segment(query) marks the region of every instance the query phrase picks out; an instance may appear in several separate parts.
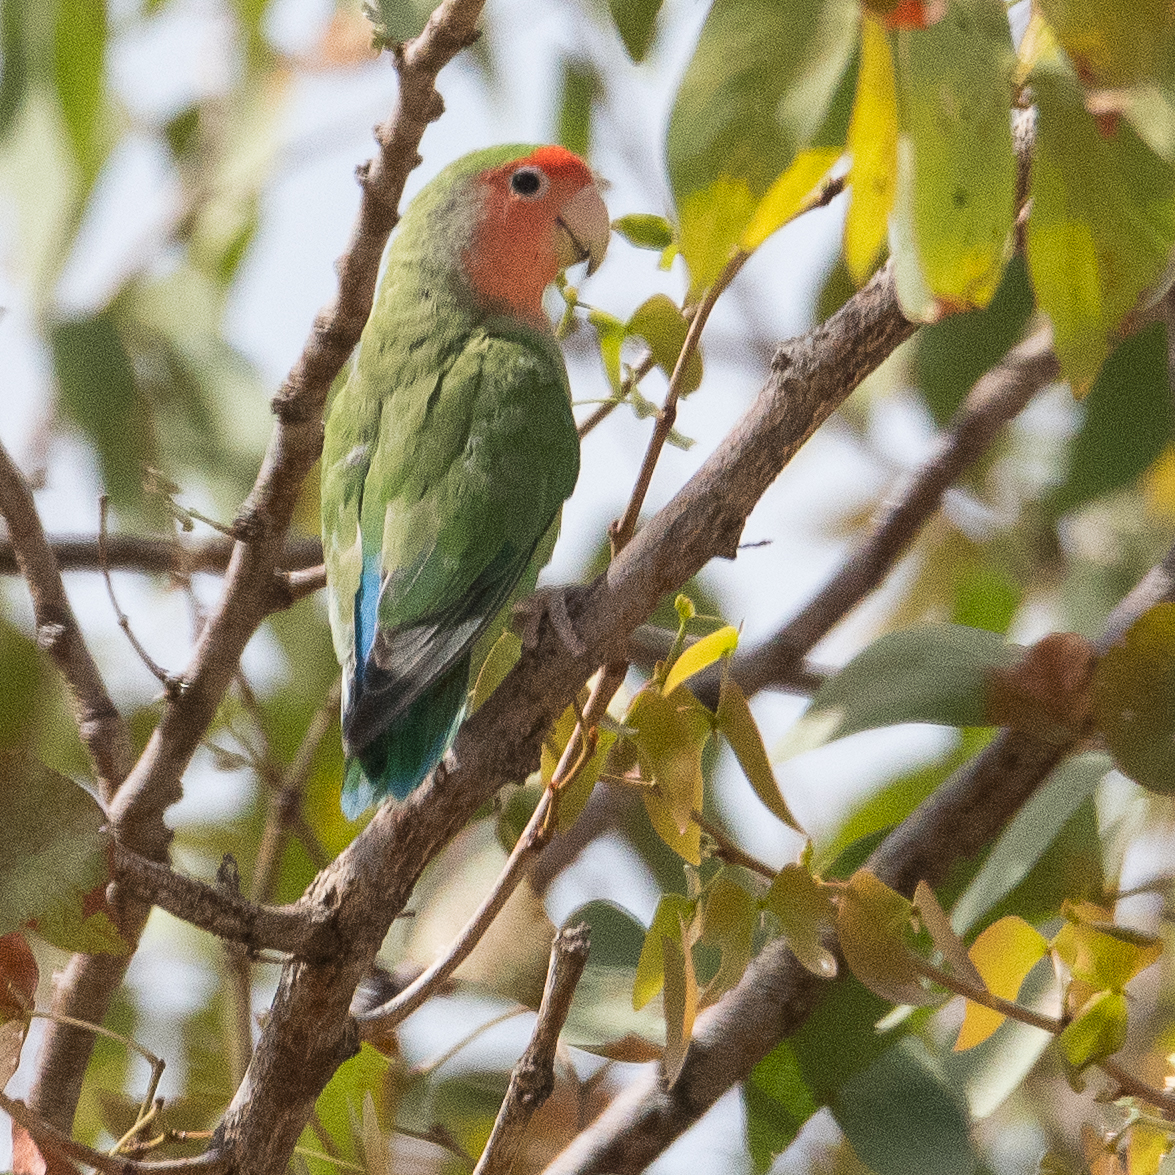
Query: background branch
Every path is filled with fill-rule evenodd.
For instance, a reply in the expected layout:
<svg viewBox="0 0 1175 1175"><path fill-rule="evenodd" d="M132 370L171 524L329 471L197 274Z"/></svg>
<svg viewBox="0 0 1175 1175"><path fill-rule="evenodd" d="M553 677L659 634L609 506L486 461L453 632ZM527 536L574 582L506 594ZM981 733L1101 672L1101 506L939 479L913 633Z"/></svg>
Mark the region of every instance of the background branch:
<svg viewBox="0 0 1175 1175"><path fill-rule="evenodd" d="M508 1089L474 1175L509 1175L531 1119L554 1089L554 1062L558 1039L589 954L589 933L585 924L559 930L553 942L547 978L533 1034L526 1050L512 1071Z"/></svg>

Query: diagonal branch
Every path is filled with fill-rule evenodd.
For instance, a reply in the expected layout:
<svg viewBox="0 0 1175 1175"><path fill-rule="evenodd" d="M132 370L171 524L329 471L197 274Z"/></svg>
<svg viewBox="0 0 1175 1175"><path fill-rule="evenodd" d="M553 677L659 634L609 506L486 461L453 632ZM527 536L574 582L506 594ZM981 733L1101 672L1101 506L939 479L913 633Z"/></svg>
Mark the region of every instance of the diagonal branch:
<svg viewBox="0 0 1175 1175"><path fill-rule="evenodd" d="M505 783L524 778L537 762L543 736L597 666L622 661L631 632L649 616L665 592L677 589L715 555L735 558L746 517L782 468L857 385L917 329L899 311L891 270L886 268L824 324L779 349L769 381L747 413L673 500L642 528L591 587L574 592L568 603L584 650L577 656L548 630L463 728L441 772L400 806L383 806L362 834L313 882L304 900L326 903L336 914L342 948L329 965L295 961L287 965L247 1073L218 1131L217 1146L248 1159L252 1171L282 1171L319 1094L339 1064L358 1048L358 1028L348 1013L353 991L368 971L392 919L403 909L424 866Z"/></svg>
<svg viewBox="0 0 1175 1175"><path fill-rule="evenodd" d="M103 802L108 802L132 766L132 753L127 727L110 698L99 671L87 647L62 584L59 567L41 524L30 488L5 448L0 444L0 512L7 524L12 552L18 568L27 581L33 604L38 643L51 657L70 690L78 730L94 769Z"/></svg>

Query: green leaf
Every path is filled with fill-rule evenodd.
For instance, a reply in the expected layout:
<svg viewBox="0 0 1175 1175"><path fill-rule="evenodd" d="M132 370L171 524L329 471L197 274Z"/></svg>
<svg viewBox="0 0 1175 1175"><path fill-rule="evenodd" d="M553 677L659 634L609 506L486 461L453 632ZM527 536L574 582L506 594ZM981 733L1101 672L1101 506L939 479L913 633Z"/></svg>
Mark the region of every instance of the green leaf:
<svg viewBox="0 0 1175 1175"><path fill-rule="evenodd" d="M666 1085L671 1087L681 1069L687 1052L698 1007L698 987L690 949L683 941L680 931L676 936L662 935L662 949L664 961L664 1006L666 1037L665 1050L662 1061L662 1078Z"/></svg>
<svg viewBox="0 0 1175 1175"><path fill-rule="evenodd" d="M108 880L103 812L90 794L71 781L26 756L0 754L0 806L4 812L8 845L0 861L0 935L10 932L33 920L46 919L47 923L81 925L87 895Z"/></svg>
<svg viewBox="0 0 1175 1175"><path fill-rule="evenodd" d="M952 923L957 933L964 935L1024 880L1092 796L1111 766L1108 755L1090 753L1066 759L1024 805L1001 834L983 865L953 908ZM1065 878L1057 878L1063 887L1068 884L1068 872Z"/></svg>
<svg viewBox="0 0 1175 1175"><path fill-rule="evenodd" d="M689 326L681 310L667 295L658 293L651 296L635 310L627 325L627 333L642 338L648 343L655 361L668 378L672 376L687 336ZM703 368L701 352L696 346L686 361L678 394L685 396L696 390L702 380Z"/></svg>
<svg viewBox="0 0 1175 1175"><path fill-rule="evenodd" d="M657 16L663 0L609 0L609 7L613 20L631 59L638 63L644 60L654 39Z"/></svg>
<svg viewBox="0 0 1175 1175"><path fill-rule="evenodd" d="M746 1119L747 1144L757 1172L765 1172L775 1158L790 1146L803 1126L819 1107L813 1094L805 1080L790 1041L784 1041L755 1066L742 1088Z"/></svg>
<svg viewBox="0 0 1175 1175"><path fill-rule="evenodd" d="M700 945L717 948L721 954L720 969L707 981L703 994L703 1004L708 1007L740 981L752 954L752 940L758 919L757 901L743 887L721 873L705 894L701 907Z"/></svg>
<svg viewBox="0 0 1175 1175"><path fill-rule="evenodd" d="M618 217L612 224L612 228L632 244L637 247L661 252L673 245L675 238L673 227L666 218L653 214L637 213Z"/></svg>
<svg viewBox="0 0 1175 1175"><path fill-rule="evenodd" d="M591 143L591 126L593 103L602 90L602 83L598 73L590 62L576 58L565 58L561 64L559 112L557 141L572 152L585 158L589 156Z"/></svg>
<svg viewBox="0 0 1175 1175"><path fill-rule="evenodd" d="M670 115L667 143L669 175L679 217L681 249L690 270L693 290L702 290L714 281L739 241L763 197L806 145L837 146L843 144L852 89L845 99L844 121L817 145L817 137L851 68L859 12L852 0L714 0Z"/></svg>
<svg viewBox="0 0 1175 1175"><path fill-rule="evenodd" d="M842 891L837 913L837 928L840 944L850 968L860 981L877 994L895 1004L927 1004L937 1002L938 998L925 985L916 966L910 944L912 903L878 880L869 870L861 869L856 872Z"/></svg>
<svg viewBox="0 0 1175 1175"><path fill-rule="evenodd" d="M746 699L737 683L725 674L721 684L717 723L719 731L726 737L755 793L772 814L787 825L802 833L803 829L790 811L782 795L763 742L762 736Z"/></svg>
<svg viewBox="0 0 1175 1175"><path fill-rule="evenodd" d="M700 829L692 814L701 810L703 801L702 750L711 732L711 716L683 687L668 695L646 688L634 700L624 720L624 725L633 728L632 740L636 746L643 776L655 783L655 788L645 788L642 794L652 824L666 844L691 864L700 865Z"/></svg>
<svg viewBox="0 0 1175 1175"><path fill-rule="evenodd" d="M1025 264L1018 255L1009 261L994 297L985 308L965 314L952 315L923 328L915 338L917 380L928 406L938 425L944 425L959 407L977 380L1000 361L1021 336L1034 309L1034 297Z"/></svg>
<svg viewBox="0 0 1175 1175"><path fill-rule="evenodd" d="M1127 1003L1125 995L1120 992L1105 990L1094 993L1057 1039L1062 1053L1072 1073L1078 1074L1085 1068L1116 1053L1125 1044L1127 1028Z"/></svg>
<svg viewBox="0 0 1175 1175"><path fill-rule="evenodd" d="M61 407L96 448L105 488L116 510L134 510L144 502L143 480L145 467L154 464L155 443L150 413L137 392L134 368L111 311L104 311L93 318L59 323L51 328L50 337Z"/></svg>
<svg viewBox="0 0 1175 1175"><path fill-rule="evenodd" d="M1119 770L1148 789L1165 794L1175 793L1175 604L1162 603L1146 611L1126 632L1123 644L1113 646L1102 658L1097 670L1094 685L1096 719Z"/></svg>
<svg viewBox="0 0 1175 1175"><path fill-rule="evenodd" d="M811 706L789 732L775 757L786 757L859 731L906 722L923 722L966 727L986 724L986 680L991 670L1013 664L1019 651L996 634L985 630L938 624L915 627L881 637L821 686L813 696Z"/></svg>
<svg viewBox="0 0 1175 1175"><path fill-rule="evenodd" d="M97 140L102 124L104 59L107 37L106 6L103 0L57 0L54 40L54 73L58 98L76 156L86 177L91 180L96 174L104 153Z"/></svg>
<svg viewBox="0 0 1175 1175"><path fill-rule="evenodd" d="M645 936L638 963L632 994L632 1008L638 1011L663 988L665 974L663 939L675 936L680 940L682 925L691 923L696 909L696 902L682 895L669 893L662 896L652 923Z"/></svg>
<svg viewBox="0 0 1175 1175"><path fill-rule="evenodd" d="M931 321L958 310L987 305L996 291L1011 247L1016 175L1010 125L1012 46L1007 16L1001 0L952 0L943 19L926 29L900 30L896 35L897 92L901 127L898 203L909 226L909 239L893 249L898 269L916 267L930 299L929 305L902 305L907 316Z"/></svg>
<svg viewBox="0 0 1175 1175"><path fill-rule="evenodd" d="M1175 172L1149 149L1127 123L1120 124L1112 136L1103 135L1084 105L1084 93L1075 79L1054 66L1039 65L1031 77L1039 113L1031 179L1032 209L1027 228L1028 265L1039 303L1053 321L1055 347L1064 373L1078 396L1089 390L1110 350L1112 340L1145 291L1161 278L1175 241Z"/></svg>
<svg viewBox="0 0 1175 1175"><path fill-rule="evenodd" d="M839 1092L832 1107L836 1119L859 1159L878 1175L908 1175L912 1172L932 1172L936 1175L973 1175L979 1165L969 1137L970 1122L964 1106L939 1074L923 1043L907 1038L883 1053L866 1069L852 1077Z"/></svg>
<svg viewBox="0 0 1175 1175"><path fill-rule="evenodd" d="M1137 0L1126 6L1111 0L1083 0L1079 4L1068 0L1039 0L1039 9L1047 19L1052 31L1087 84L1101 88L1125 89L1145 81L1169 81L1172 42L1175 37L1175 20L1168 0Z"/></svg>
<svg viewBox="0 0 1175 1175"><path fill-rule="evenodd" d="M798 961L808 970L824 979L833 978L837 972L836 958L824 945L824 936L836 921L835 913L824 888L799 864L788 864L779 871L764 898L764 905L779 921L781 932Z"/></svg>
<svg viewBox="0 0 1175 1175"><path fill-rule="evenodd" d="M473 689L469 705L469 713L475 712L489 697L517 662L521 654L522 644L521 638L508 628L497 639L482 664Z"/></svg>
<svg viewBox="0 0 1175 1175"><path fill-rule="evenodd" d="M598 337L601 358L610 384L615 395L620 395L622 386L620 358L622 345L627 335L627 327L625 323L606 312L594 309L588 312L588 320L595 329Z"/></svg>
<svg viewBox="0 0 1175 1175"><path fill-rule="evenodd" d="M598 965L637 968L646 936L645 928L633 914L615 903L604 900L594 900L576 909L563 920L563 928L586 922L589 928L591 949L590 960Z"/></svg>
<svg viewBox="0 0 1175 1175"><path fill-rule="evenodd" d="M1123 933L1115 927L1100 928L1084 921L1068 920L1053 940L1052 948L1077 979L1093 988L1121 991L1134 976L1157 961L1163 949L1161 940L1138 932Z"/></svg>
<svg viewBox="0 0 1175 1175"><path fill-rule="evenodd" d="M1085 416L1082 427L1070 447L1068 476L1049 498L1045 507L1057 516L1105 494L1128 485L1144 472L1171 441L1175 419L1167 368L1167 332L1163 323L1154 323L1120 343L1107 358L1084 404Z"/></svg>

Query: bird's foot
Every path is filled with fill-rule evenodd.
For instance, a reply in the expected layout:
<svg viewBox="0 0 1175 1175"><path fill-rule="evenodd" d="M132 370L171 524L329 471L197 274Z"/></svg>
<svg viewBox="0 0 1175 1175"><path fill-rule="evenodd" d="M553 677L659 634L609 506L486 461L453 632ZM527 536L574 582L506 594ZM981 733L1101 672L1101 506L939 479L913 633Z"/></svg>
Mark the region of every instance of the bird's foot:
<svg viewBox="0 0 1175 1175"><path fill-rule="evenodd" d="M566 649L574 656L579 657L588 649L574 628L567 606L569 594L578 589L555 586L538 588L533 594L515 604L512 614L512 627L521 638L525 648L534 648L538 643L543 619L547 618Z"/></svg>

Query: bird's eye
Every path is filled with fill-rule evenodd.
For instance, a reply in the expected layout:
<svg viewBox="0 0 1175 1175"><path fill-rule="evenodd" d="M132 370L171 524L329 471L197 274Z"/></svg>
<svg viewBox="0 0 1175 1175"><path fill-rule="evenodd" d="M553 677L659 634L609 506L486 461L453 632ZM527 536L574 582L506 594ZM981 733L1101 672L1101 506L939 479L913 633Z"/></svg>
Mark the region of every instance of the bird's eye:
<svg viewBox="0 0 1175 1175"><path fill-rule="evenodd" d="M532 166L520 167L511 177L510 184L512 192L517 195L529 200L541 197L546 191L549 185L548 177L541 169Z"/></svg>

